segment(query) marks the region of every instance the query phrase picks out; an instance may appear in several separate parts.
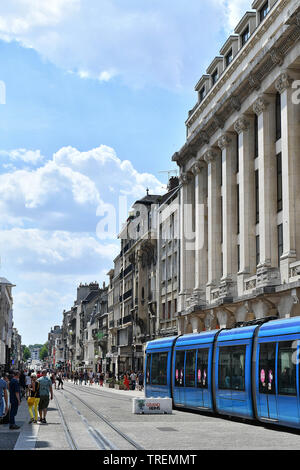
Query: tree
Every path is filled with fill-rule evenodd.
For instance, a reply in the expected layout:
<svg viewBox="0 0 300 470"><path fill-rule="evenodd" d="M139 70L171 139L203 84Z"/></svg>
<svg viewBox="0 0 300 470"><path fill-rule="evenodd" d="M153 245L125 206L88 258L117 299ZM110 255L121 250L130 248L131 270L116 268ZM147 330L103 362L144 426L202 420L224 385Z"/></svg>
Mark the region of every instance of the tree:
<svg viewBox="0 0 300 470"><path fill-rule="evenodd" d="M27 346L23 346L23 361L25 362L31 357L31 353L29 348Z"/></svg>
<svg viewBox="0 0 300 470"><path fill-rule="evenodd" d="M42 347L40 351L39 356L42 361L48 356L48 342L46 342Z"/></svg>

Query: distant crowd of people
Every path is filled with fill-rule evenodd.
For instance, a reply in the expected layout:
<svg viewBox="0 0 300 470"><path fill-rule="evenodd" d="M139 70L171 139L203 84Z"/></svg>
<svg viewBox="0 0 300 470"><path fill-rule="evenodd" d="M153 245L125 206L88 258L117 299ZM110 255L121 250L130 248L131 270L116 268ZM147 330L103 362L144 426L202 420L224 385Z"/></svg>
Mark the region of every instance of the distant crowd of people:
<svg viewBox="0 0 300 470"><path fill-rule="evenodd" d="M53 387L58 390L63 388L64 381L70 381L77 385L91 385L95 384L103 387L104 382L116 383L117 379L111 372L94 372L86 370L77 370L69 372L45 369L36 373L34 370L12 371L9 373L4 373L0 379L0 424L9 424L9 429L15 430L20 428L15 421L22 398L26 399L30 418L29 423L38 424L47 424L46 417L50 400L53 400ZM125 390L135 390L142 391L144 387L144 375L142 371L128 371L120 376L119 384L123 384Z"/></svg>

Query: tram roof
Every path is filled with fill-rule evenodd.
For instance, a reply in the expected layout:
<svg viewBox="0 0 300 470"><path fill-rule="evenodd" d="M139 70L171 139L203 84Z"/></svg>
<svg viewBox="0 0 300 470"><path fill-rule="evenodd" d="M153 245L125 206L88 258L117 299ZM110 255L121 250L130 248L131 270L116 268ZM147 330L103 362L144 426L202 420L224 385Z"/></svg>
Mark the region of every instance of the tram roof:
<svg viewBox="0 0 300 470"><path fill-rule="evenodd" d="M258 337L262 337L282 335L300 333L300 316L286 319L280 319L271 321L261 326Z"/></svg>
<svg viewBox="0 0 300 470"><path fill-rule="evenodd" d="M167 348L171 348L177 336L171 336L173 337L168 337L162 338L148 342L146 347L146 351L161 349Z"/></svg>

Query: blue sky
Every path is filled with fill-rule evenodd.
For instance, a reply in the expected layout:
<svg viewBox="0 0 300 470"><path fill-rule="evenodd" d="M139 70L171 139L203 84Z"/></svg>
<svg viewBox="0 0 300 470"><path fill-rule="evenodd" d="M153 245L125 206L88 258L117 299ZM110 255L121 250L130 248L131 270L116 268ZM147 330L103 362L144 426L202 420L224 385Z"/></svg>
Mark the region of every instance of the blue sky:
<svg viewBox="0 0 300 470"><path fill-rule="evenodd" d="M127 203L127 208L149 188L152 193L163 191L166 175L159 172L176 168L170 158L185 143L185 118L197 99L194 87L250 4L244 0L191 0L187 3L182 1L132 0L12 0L0 6L0 79L6 85L6 104L0 105L0 274L14 283L14 321L25 344L46 342L49 329L62 321L62 310L71 306L75 298L77 283L104 280L119 246L113 233L105 238L99 236L99 222L107 209L118 208L120 195Z"/></svg>

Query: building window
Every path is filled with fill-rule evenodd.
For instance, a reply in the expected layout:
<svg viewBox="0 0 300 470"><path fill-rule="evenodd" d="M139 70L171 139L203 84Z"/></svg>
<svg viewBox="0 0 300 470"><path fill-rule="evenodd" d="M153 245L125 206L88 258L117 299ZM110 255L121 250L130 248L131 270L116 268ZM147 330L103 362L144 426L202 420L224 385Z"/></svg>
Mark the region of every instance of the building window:
<svg viewBox="0 0 300 470"><path fill-rule="evenodd" d="M241 36L242 44L242 46L244 46L248 40L250 36L250 32L249 25L244 31Z"/></svg>
<svg viewBox="0 0 300 470"><path fill-rule="evenodd" d="M218 74L218 69L217 69L213 72L212 77L212 81L213 85L216 83L219 77Z"/></svg>
<svg viewBox="0 0 300 470"><path fill-rule="evenodd" d="M240 135L236 134L236 173L239 173L239 136Z"/></svg>
<svg viewBox="0 0 300 470"><path fill-rule="evenodd" d="M162 306L162 318L164 321L165 317L165 303L163 303Z"/></svg>
<svg viewBox="0 0 300 470"><path fill-rule="evenodd" d="M199 93L199 98L200 102L204 100L203 99L205 98L205 86L203 86Z"/></svg>
<svg viewBox="0 0 300 470"><path fill-rule="evenodd" d="M278 263L280 266L280 259L283 253L283 225L281 224L277 226L278 244Z"/></svg>
<svg viewBox="0 0 300 470"><path fill-rule="evenodd" d="M255 143L255 152L254 156L255 160L257 158L259 153L258 136L258 117L255 113L254 129Z"/></svg>
<svg viewBox="0 0 300 470"><path fill-rule="evenodd" d="M257 169L255 172L255 198L256 216L256 224L259 223L259 172Z"/></svg>
<svg viewBox="0 0 300 470"><path fill-rule="evenodd" d="M238 273L240 270L240 245L237 245L237 259L238 269Z"/></svg>
<svg viewBox="0 0 300 470"><path fill-rule="evenodd" d="M177 312L177 299L174 299L174 311L176 315Z"/></svg>
<svg viewBox="0 0 300 470"><path fill-rule="evenodd" d="M283 207L282 202L282 155L280 152L277 156L277 211L279 212L281 211Z"/></svg>
<svg viewBox="0 0 300 470"><path fill-rule="evenodd" d="M256 237L256 266L258 266L260 262L260 239L259 235L257 236Z"/></svg>
<svg viewBox="0 0 300 470"><path fill-rule="evenodd" d="M280 93L277 93L276 96L276 140L282 139L281 138L281 97Z"/></svg>
<svg viewBox="0 0 300 470"><path fill-rule="evenodd" d="M262 7L259 11L260 18L260 22L262 22L269 12L269 9L268 0Z"/></svg>
<svg viewBox="0 0 300 470"><path fill-rule="evenodd" d="M171 301L168 301L168 319L172 318L171 317Z"/></svg>
<svg viewBox="0 0 300 470"><path fill-rule="evenodd" d="M233 53L232 48L226 55L225 57L226 67L229 66L233 59Z"/></svg>
<svg viewBox="0 0 300 470"><path fill-rule="evenodd" d="M237 189L237 234L241 233L240 232L240 200L239 189L239 185L238 183L236 187Z"/></svg>

